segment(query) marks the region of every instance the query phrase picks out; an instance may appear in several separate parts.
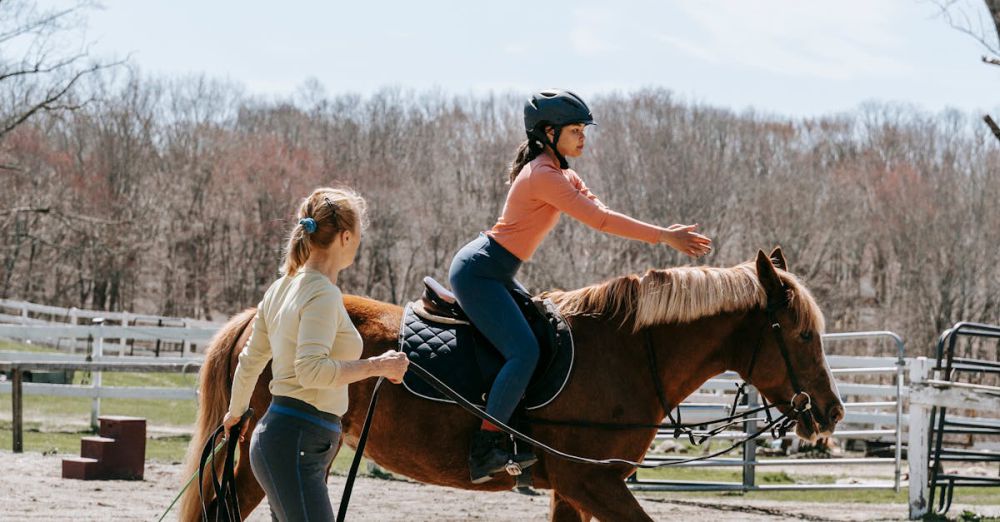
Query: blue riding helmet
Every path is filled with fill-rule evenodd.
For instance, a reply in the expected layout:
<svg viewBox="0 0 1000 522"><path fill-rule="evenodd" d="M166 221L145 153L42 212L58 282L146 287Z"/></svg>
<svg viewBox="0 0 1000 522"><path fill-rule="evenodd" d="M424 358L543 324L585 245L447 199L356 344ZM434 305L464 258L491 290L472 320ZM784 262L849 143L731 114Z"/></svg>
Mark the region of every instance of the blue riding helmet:
<svg viewBox="0 0 1000 522"><path fill-rule="evenodd" d="M561 169L569 168L566 160L558 151L555 146L558 141L563 126L573 124L596 125L591 112L589 108L581 98L571 91L558 89L547 89L534 94L524 103L524 125L529 140L536 140L551 147L560 161ZM555 132L554 139L550 141L544 131L546 126L552 126Z"/></svg>

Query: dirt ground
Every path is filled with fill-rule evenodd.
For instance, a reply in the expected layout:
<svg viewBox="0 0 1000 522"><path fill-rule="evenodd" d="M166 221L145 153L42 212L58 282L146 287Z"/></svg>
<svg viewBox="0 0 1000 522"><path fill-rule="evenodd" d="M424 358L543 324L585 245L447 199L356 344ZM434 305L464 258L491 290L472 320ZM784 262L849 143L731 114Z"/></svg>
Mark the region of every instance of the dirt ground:
<svg viewBox="0 0 1000 522"><path fill-rule="evenodd" d="M82 481L61 479L61 457L70 455L15 454L0 451L3 471L0 476L0 521L45 520L101 521L112 520L156 521L180 489L181 465L148 461L144 481ZM349 513L350 519L387 521L546 520L548 512L548 495L531 497L514 493L478 493L426 485L400 480L380 480L361 477L356 484ZM826 504L747 500L741 497L725 498L710 497L698 498L639 493L644 509L656 520L754 521L759 520L904 520L907 506L899 504ZM955 505L950 513L955 517L967 508L983 515L1000 516L1000 506L969 506ZM330 488L334 504L340 499L344 477L331 477ZM249 521L270 521L266 504L256 508ZM175 520L176 513L170 512L166 519Z"/></svg>

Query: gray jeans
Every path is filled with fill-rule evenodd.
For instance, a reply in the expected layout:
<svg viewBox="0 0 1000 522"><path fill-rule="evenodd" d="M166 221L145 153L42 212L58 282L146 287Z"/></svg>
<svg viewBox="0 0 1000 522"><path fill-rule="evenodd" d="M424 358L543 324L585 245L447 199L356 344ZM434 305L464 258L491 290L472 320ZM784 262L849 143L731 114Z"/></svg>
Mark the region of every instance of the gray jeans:
<svg viewBox="0 0 1000 522"><path fill-rule="evenodd" d="M337 451L341 434L339 417L317 410L307 403L287 397L275 396L271 405L253 432L250 445L250 464L255 476L265 492L271 509L272 520L282 522L335 521L326 483L327 471Z"/></svg>

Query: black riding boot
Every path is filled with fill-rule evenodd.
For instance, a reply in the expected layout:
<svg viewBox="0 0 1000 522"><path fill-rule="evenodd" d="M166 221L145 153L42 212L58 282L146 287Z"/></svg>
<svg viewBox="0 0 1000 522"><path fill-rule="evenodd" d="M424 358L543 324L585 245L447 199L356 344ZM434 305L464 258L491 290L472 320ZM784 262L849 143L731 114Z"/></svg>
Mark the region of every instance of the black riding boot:
<svg viewBox="0 0 1000 522"><path fill-rule="evenodd" d="M532 452L513 454L504 448L504 442L510 438L506 433L481 430L474 434L470 451L469 460L470 473L472 483L477 484L489 481L494 473L506 471L508 464L516 464L521 471L537 462L537 458Z"/></svg>

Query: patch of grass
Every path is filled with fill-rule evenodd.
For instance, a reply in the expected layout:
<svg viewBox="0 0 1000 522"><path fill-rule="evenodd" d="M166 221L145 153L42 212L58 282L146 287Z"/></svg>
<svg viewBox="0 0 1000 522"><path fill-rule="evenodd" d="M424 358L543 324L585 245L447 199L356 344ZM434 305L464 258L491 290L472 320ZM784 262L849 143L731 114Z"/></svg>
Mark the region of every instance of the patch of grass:
<svg viewBox="0 0 1000 522"><path fill-rule="evenodd" d="M43 345L22 343L10 340L0 339L0 351L16 351L40 353L54 353L60 351L55 348Z"/></svg>
<svg viewBox="0 0 1000 522"><path fill-rule="evenodd" d="M976 513L971 511L965 510L959 516L956 520L963 522L979 522L994 521L998 520L998 517L985 517Z"/></svg>
<svg viewBox="0 0 1000 522"><path fill-rule="evenodd" d="M24 451L48 454L60 454L68 456L79 455L81 446L80 438L92 435L91 430L74 430L46 431L36 423L26 423L24 437ZM190 444L190 435L185 435L147 437L146 452L146 459L172 463L182 463ZM350 447L342 446L331 467L331 473L335 475L347 475L355 452ZM12 450L12 431L9 422L0 422L0 451L6 452ZM388 478L393 477L388 472L380 471L368 473L367 459L363 459L359 474Z"/></svg>
<svg viewBox="0 0 1000 522"><path fill-rule="evenodd" d="M192 426L195 419L196 405L195 400L121 399L101 399L101 414L146 417L151 425ZM26 395L24 399L25 420L44 419L48 424L74 426L84 423L89 423L91 399L84 397L70 397ZM196 389L199 379L195 373L183 374L158 372L152 373L136 373L102 372L102 386L125 386L179 388ZM11 419L11 405L10 394L0 394L0 417ZM90 372L77 372L73 376L73 384L86 384L93 378ZM6 345L0 344L0 350Z"/></svg>
<svg viewBox="0 0 1000 522"><path fill-rule="evenodd" d="M58 454L79 455L81 442L80 438L92 435L91 430L69 431L43 431L36 425L26 425L24 435L24 451L48 454L54 453ZM146 453L146 459L170 462L182 462L190 440L189 434L165 437L147 438ZM12 450L13 436L9 423L0 423L0 447L5 451Z"/></svg>
<svg viewBox="0 0 1000 522"><path fill-rule="evenodd" d="M102 386L125 386L186 388L195 389L198 385L198 376L195 372L185 374L156 372L142 373L102 372ZM74 372L73 384L86 384L92 382L91 372L78 372Z"/></svg>
<svg viewBox="0 0 1000 522"><path fill-rule="evenodd" d="M796 480L794 479L784 471L778 472L767 472L756 474L757 483L764 484L795 484Z"/></svg>
<svg viewBox="0 0 1000 522"><path fill-rule="evenodd" d="M150 425L161 426L175 426L188 427L193 426L196 418L196 404L194 400L122 399L102 399L100 409L101 415L120 415L145 417ZM24 399L25 422L38 420L55 427L70 426L77 426L82 423L89 423L90 419L91 399L83 397L63 397L27 395ZM0 416L5 419L12 419L10 394L0 394Z"/></svg>
<svg viewBox="0 0 1000 522"><path fill-rule="evenodd" d="M701 468L668 467L659 469L639 470L638 475L640 480L669 480L707 482L732 482L738 484L742 482L742 470L737 468ZM757 484L793 484L797 481L785 471L763 471L758 467L756 476Z"/></svg>

